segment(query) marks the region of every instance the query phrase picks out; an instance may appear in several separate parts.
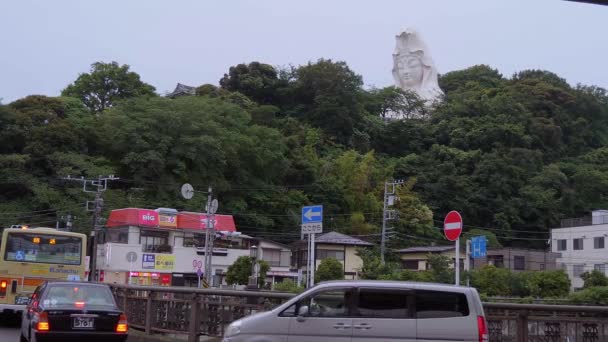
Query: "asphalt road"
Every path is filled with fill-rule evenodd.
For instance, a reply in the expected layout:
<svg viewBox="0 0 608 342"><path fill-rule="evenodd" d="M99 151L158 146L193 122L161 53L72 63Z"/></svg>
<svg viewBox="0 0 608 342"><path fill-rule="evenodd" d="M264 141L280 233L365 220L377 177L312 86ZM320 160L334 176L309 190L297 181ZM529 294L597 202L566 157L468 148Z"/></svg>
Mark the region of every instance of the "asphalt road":
<svg viewBox="0 0 608 342"><path fill-rule="evenodd" d="M0 341L5 342L19 342L19 322L14 320L10 321L7 317L0 317Z"/></svg>

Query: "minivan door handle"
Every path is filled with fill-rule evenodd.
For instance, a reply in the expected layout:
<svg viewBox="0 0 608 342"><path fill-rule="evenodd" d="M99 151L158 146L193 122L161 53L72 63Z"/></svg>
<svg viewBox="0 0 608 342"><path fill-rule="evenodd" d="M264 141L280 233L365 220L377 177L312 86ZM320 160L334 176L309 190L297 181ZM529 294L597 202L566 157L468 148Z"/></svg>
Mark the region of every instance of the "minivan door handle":
<svg viewBox="0 0 608 342"><path fill-rule="evenodd" d="M336 323L333 327L336 329L346 329L351 328L351 325L349 325L345 323Z"/></svg>
<svg viewBox="0 0 608 342"><path fill-rule="evenodd" d="M371 329L371 326L369 324L365 323L362 323L358 325L354 325L354 328L357 329L362 329L366 330Z"/></svg>

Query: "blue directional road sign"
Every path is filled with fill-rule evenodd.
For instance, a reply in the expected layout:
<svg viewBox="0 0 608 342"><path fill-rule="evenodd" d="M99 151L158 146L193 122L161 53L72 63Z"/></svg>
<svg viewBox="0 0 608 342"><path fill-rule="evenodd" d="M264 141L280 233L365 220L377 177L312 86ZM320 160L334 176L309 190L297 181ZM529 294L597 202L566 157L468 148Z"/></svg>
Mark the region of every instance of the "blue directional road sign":
<svg viewBox="0 0 608 342"><path fill-rule="evenodd" d="M471 254L472 258L481 258L486 256L486 247L487 243L486 238L485 236L476 236L478 237L473 237L471 240Z"/></svg>
<svg viewBox="0 0 608 342"><path fill-rule="evenodd" d="M307 206L302 208L302 224L315 223L320 223L322 222L323 212L323 206L321 205L317 205L313 206Z"/></svg>

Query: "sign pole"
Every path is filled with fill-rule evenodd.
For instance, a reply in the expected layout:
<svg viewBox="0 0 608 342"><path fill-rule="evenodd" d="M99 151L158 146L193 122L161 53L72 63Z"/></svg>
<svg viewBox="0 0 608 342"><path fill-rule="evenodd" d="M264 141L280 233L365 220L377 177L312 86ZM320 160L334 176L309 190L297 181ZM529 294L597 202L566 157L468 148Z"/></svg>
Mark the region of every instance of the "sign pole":
<svg viewBox="0 0 608 342"><path fill-rule="evenodd" d="M310 286L313 287L314 285L314 277L316 265L315 256L315 235L313 232L311 235L311 268L310 277L311 275Z"/></svg>
<svg viewBox="0 0 608 342"><path fill-rule="evenodd" d="M459 238L456 239L455 260L455 284L456 286L460 286L460 249Z"/></svg>
<svg viewBox="0 0 608 342"><path fill-rule="evenodd" d="M470 286L470 273L469 275L470 267L470 261L471 245L471 241L470 239L466 241L466 250L465 255L466 253L465 260L464 269L467 273L466 278L466 283L467 287Z"/></svg>

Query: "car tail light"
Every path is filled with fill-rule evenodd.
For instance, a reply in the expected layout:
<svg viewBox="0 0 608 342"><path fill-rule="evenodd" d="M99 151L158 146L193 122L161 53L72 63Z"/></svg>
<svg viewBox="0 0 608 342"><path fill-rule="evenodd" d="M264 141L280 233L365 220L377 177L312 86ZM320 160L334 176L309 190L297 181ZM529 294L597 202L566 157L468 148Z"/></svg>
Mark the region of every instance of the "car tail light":
<svg viewBox="0 0 608 342"><path fill-rule="evenodd" d="M80 308L84 307L85 306L85 302L81 301L78 301L74 303L75 307Z"/></svg>
<svg viewBox="0 0 608 342"><path fill-rule="evenodd" d="M125 333L128 331L128 327L127 316L123 313L121 313L118 323L116 326L116 329L115 329L117 333Z"/></svg>
<svg viewBox="0 0 608 342"><path fill-rule="evenodd" d="M488 340L488 333L486 321L484 317L483 316L479 316L477 317L478 325L479 342L487 342Z"/></svg>
<svg viewBox="0 0 608 342"><path fill-rule="evenodd" d="M36 330L40 332L48 331L50 330L50 326L48 320L48 315L46 312L36 313L36 315L38 318L38 320L36 324Z"/></svg>

